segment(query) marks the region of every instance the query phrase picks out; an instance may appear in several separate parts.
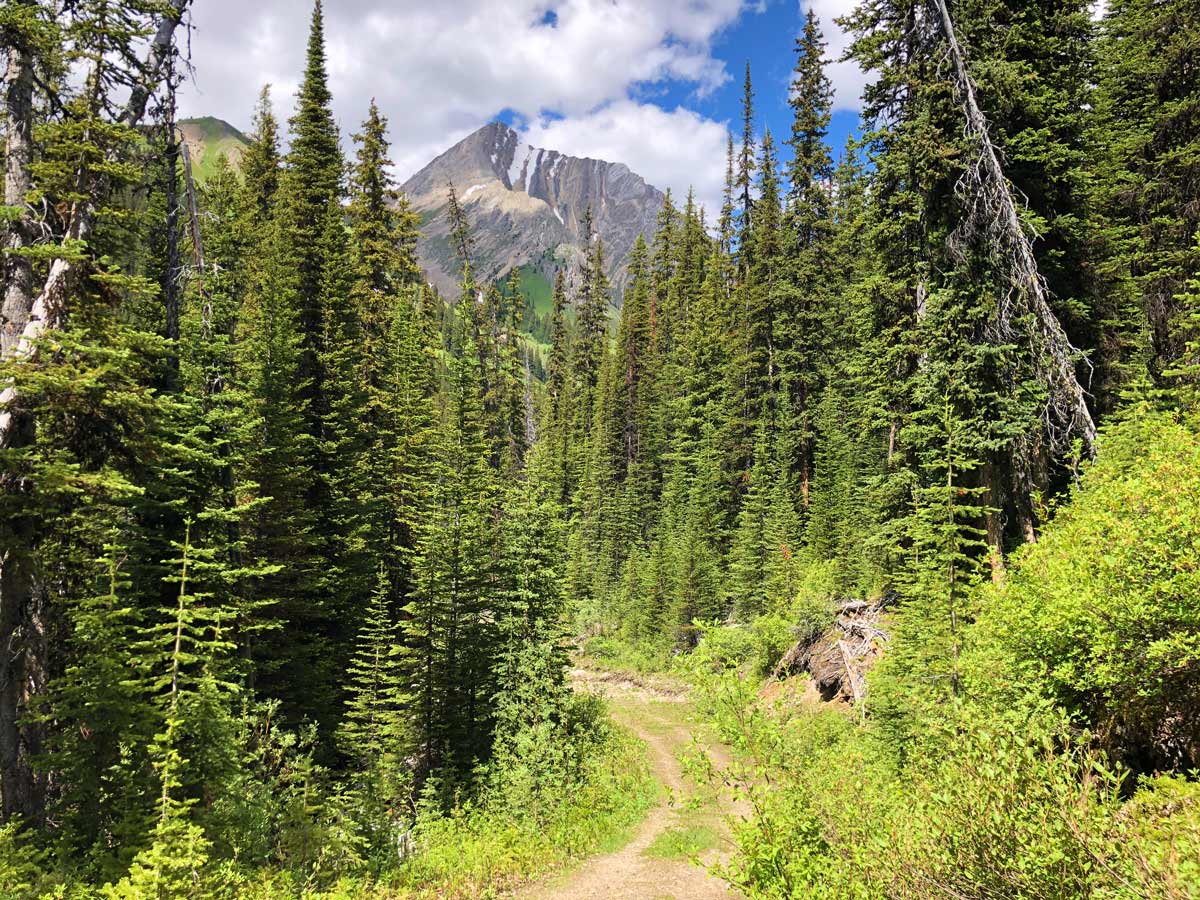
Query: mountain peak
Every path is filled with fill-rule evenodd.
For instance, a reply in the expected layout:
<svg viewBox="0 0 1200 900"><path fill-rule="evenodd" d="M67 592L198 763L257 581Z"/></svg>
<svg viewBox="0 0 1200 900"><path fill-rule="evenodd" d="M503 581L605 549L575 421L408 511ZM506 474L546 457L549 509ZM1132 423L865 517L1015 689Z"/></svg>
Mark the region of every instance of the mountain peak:
<svg viewBox="0 0 1200 900"><path fill-rule="evenodd" d="M476 270L484 281L503 278L515 268L530 266L548 280L556 268L573 269L585 250L581 224L587 207L591 205L596 229L609 252L607 271L618 297L624 286L629 253L639 233L651 237L664 196L623 164L573 156L525 144L518 132L499 120L485 125L437 157L402 187L424 222L417 252L429 278L446 294L452 296L458 281L458 266L449 237L447 197L452 182L472 225Z"/></svg>

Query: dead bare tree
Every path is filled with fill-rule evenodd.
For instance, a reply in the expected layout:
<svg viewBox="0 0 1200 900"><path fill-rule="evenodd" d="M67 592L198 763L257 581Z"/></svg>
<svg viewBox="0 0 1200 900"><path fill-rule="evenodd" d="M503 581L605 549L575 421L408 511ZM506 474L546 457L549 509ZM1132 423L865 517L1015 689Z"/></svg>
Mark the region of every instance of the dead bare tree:
<svg viewBox="0 0 1200 900"><path fill-rule="evenodd" d="M1038 269L1030 236L1021 218L997 150L990 136L988 120L981 110L946 0L930 0L933 17L944 38L957 94L964 116L964 130L975 152L956 189L969 211L951 238L952 249L962 254L982 240L999 266L1006 282L991 325L991 337L999 343L1025 346L1029 350L1034 372L1047 393L1041 421L1052 452L1065 454L1071 451L1074 440L1081 440L1085 454L1093 454L1097 429L1087 404L1087 395L1077 376L1076 366L1084 355L1073 347L1050 305L1048 288ZM1017 467L1030 467L1036 438L1030 436L1017 449Z"/></svg>

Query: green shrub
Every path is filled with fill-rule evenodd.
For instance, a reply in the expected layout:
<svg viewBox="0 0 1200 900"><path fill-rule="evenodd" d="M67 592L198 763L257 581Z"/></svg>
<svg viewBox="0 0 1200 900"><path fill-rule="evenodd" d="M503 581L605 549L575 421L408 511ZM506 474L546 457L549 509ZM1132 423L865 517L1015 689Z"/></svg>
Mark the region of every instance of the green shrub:
<svg viewBox="0 0 1200 900"><path fill-rule="evenodd" d="M747 708L744 686L709 684L722 732L739 751L738 763L715 775L719 782L733 784L752 814L733 824L737 850L722 874L749 898L798 898L924 900L935 898L1070 900L1077 898L1182 900L1200 895L1200 786L1178 779L1147 780L1131 800L1122 800L1122 779L1102 766L1086 735L1079 736L1059 713L1012 710L1002 714L977 705L960 704L930 723L921 751L900 768L886 737L870 724L861 726L836 710L784 708L767 713L757 704ZM746 683L735 670L726 670L721 680Z"/></svg>
<svg viewBox="0 0 1200 900"><path fill-rule="evenodd" d="M659 645L634 643L620 636L611 634L601 634L588 639L581 648L585 656L607 669L615 671L624 671L645 674L661 671L669 665L670 656L665 643Z"/></svg>
<svg viewBox="0 0 1200 900"><path fill-rule="evenodd" d="M14 819L0 826L0 884L3 888L5 900L35 900L51 887L51 878L46 872L48 855L37 848L18 820Z"/></svg>
<svg viewBox="0 0 1200 900"><path fill-rule="evenodd" d="M648 770L644 745L608 724L607 718L597 716L593 700L575 700L580 736L590 732L592 742L585 756L576 758L579 768L571 775L564 775L553 795L538 792L536 809L525 805L533 789L529 773L498 770L485 795L476 803L465 804L445 814L433 808L423 812L414 831L415 854L384 881L403 895L480 898L589 853L638 819L650 803L656 789Z"/></svg>
<svg viewBox="0 0 1200 900"><path fill-rule="evenodd" d="M1005 706L1036 690L1068 709L1093 730L1107 749L1136 771L1200 768L1200 595L1200 433L1175 416L1142 407L1104 435L1099 461L1088 469L1071 500L1045 530L1039 542L1015 555L1007 585L986 590L975 635L970 689Z"/></svg>

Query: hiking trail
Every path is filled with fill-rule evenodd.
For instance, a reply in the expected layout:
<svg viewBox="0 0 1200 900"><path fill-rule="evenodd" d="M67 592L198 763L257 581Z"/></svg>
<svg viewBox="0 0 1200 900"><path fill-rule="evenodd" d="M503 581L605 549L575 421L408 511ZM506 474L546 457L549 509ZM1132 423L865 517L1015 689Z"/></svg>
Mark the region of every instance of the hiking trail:
<svg viewBox="0 0 1200 900"><path fill-rule="evenodd" d="M613 719L646 743L652 774L663 788L655 803L621 848L594 856L565 872L532 884L515 894L521 900L731 900L741 895L688 857L694 852L704 865L726 860L732 848L725 817L731 810L728 800L700 787L684 774L679 756L693 747L693 734L705 734L692 720L692 707L683 691L638 683L615 674L577 668L571 675L577 691L595 691L607 697ZM704 748L719 766L728 761L727 751L714 742L705 742Z"/></svg>

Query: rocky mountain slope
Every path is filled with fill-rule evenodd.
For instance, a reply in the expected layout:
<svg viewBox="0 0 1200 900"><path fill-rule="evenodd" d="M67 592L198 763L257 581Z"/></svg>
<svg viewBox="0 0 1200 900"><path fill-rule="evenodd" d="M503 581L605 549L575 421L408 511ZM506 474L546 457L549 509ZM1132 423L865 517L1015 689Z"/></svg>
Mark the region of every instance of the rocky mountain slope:
<svg viewBox="0 0 1200 900"><path fill-rule="evenodd" d="M402 186L421 219L420 261L431 281L448 297L456 296L459 268L449 237L447 192L452 181L467 214L475 243L474 263L480 280L503 278L514 268L523 268L525 278L546 283L560 265L573 272L582 252L581 223L589 203L608 258L607 271L618 299L625 284L628 256L640 232L651 238L664 195L623 164L571 157L555 151L526 146L512 127L496 122L481 128L432 161Z"/></svg>

